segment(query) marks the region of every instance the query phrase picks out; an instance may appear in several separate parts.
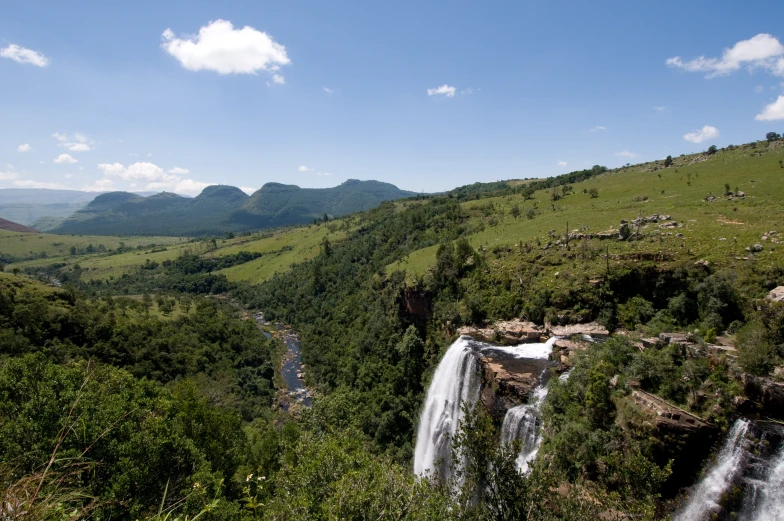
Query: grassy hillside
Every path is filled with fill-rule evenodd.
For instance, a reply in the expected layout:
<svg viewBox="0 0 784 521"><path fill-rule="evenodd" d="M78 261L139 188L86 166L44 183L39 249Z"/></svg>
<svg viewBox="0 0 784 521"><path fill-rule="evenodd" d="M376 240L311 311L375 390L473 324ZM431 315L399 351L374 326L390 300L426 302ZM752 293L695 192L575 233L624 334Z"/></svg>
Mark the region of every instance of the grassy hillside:
<svg viewBox="0 0 784 521"><path fill-rule="evenodd" d="M0 261L21 268L32 265L43 265L55 262L74 262L78 259L92 255L105 255L111 253L116 253L118 249L125 248L135 250L141 246L158 247L180 243L185 240L177 237L129 237L56 235L41 233L23 233L0 230ZM136 251L130 254L135 255Z"/></svg>
<svg viewBox="0 0 784 521"><path fill-rule="evenodd" d="M663 162L642 164L610 171L583 182L574 184L570 194L553 201L551 190L537 191L529 201L517 194L484 198L463 203L463 207L470 216L470 225L481 230L466 236L474 248L518 248L526 243L542 245L564 239L568 222L569 231L587 234L619 229L621 218L631 221L640 216L669 215L679 226L675 228L660 228L659 223L642 225L640 231L645 237L639 241L572 240L571 249L577 253L582 248L609 250L611 255L620 256L634 252L662 252L666 255L702 259L721 265L731 265L747 261L745 248L759 242L766 248L753 261L766 266L782 265L784 249L761 237L768 231L784 232L780 208L784 190L784 147L761 144L722 151L711 156L701 155L676 158L672 166L665 168ZM435 264L437 245L410 253L405 259L387 266L387 272L402 270L414 278L422 275ZM730 191L743 191L746 197L724 197L726 184ZM515 206L520 210L517 218L511 213ZM597 197L591 197L590 189L597 189ZM594 271L602 267L598 261L593 267ZM717 198L708 202L710 195ZM513 187L523 183L512 182Z"/></svg>
<svg viewBox="0 0 784 521"><path fill-rule="evenodd" d="M252 261L220 270L231 281L247 281L257 283L268 279L275 274L287 271L291 265L314 257L319 251L320 245L326 236L333 244L345 239L346 219L331 222L254 234L246 234L230 238L216 238L214 245L211 240L190 240L182 238L160 237L69 236L50 234L22 234L0 231L0 255L10 261L6 269L34 270L57 264L67 269L78 264L85 280L102 280L119 277L139 267L148 261L160 264L168 260L173 260L187 253L193 253L209 259L243 252L262 253L261 257ZM77 255L71 255L70 247L77 247ZM94 250L91 254L87 249L91 244ZM119 250L121 243L127 251ZM98 251L102 245L105 251Z"/></svg>
<svg viewBox="0 0 784 521"><path fill-rule="evenodd" d="M63 221L51 231L57 233L111 235L168 235L191 236L214 235L309 223L326 215L333 217L371 209L383 201L411 197L413 193L400 190L392 185L375 181L349 180L339 186L325 189L303 189L297 186L268 183L251 196L232 186L210 186L193 199L165 193L144 197L124 192L116 192L100 195L83 209Z"/></svg>

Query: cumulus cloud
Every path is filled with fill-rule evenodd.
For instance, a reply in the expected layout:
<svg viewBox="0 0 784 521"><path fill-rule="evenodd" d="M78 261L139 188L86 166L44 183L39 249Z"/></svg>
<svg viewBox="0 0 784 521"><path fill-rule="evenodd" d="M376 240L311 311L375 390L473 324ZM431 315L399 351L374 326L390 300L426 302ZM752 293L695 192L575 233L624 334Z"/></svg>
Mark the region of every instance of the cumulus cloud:
<svg viewBox="0 0 784 521"><path fill-rule="evenodd" d="M455 86L450 86L445 84L438 87L434 88L427 89L428 96L443 95L447 97L454 97L456 90Z"/></svg>
<svg viewBox="0 0 784 521"><path fill-rule="evenodd" d="M7 58L23 64L31 64L43 68L49 65L50 61L49 58L38 52L30 49L25 48L15 44L12 44L7 47L0 49L0 57Z"/></svg>
<svg viewBox="0 0 784 521"><path fill-rule="evenodd" d="M95 142L84 135L77 132L72 136L55 132L52 136L59 142L58 145L65 148L69 151L74 152L87 152L91 150Z"/></svg>
<svg viewBox="0 0 784 521"><path fill-rule="evenodd" d="M13 180L17 179L20 175L12 169L7 170L9 171L0 171L0 181L4 181Z"/></svg>
<svg viewBox="0 0 784 521"><path fill-rule="evenodd" d="M77 160L68 154L63 153L65 154L60 154L58 157L53 160L54 163L61 164L73 164L78 162L78 160Z"/></svg>
<svg viewBox="0 0 784 521"><path fill-rule="evenodd" d="M83 191L92 192L102 192L114 190L114 182L110 179L105 178L97 180L91 184L87 185L82 188Z"/></svg>
<svg viewBox="0 0 784 521"><path fill-rule="evenodd" d="M267 34L249 26L236 30L231 22L219 19L211 22L201 28L196 36L177 38L171 29L166 29L163 34L162 48L179 61L184 68L194 71L211 70L223 75L230 74L255 74L259 71L276 72L281 66L290 64L285 47L275 41Z"/></svg>
<svg viewBox="0 0 784 521"><path fill-rule="evenodd" d="M313 169L308 167L304 165L303 165L298 168L299 173L300 172L308 172L313 170Z"/></svg>
<svg viewBox="0 0 784 521"><path fill-rule="evenodd" d="M187 168L175 167L167 171L157 165L147 162L138 162L127 166L117 163L105 163L97 165L107 178L116 177L129 182L139 181L147 183L145 190L169 190L174 192L195 195L211 184L183 177L190 172Z"/></svg>
<svg viewBox="0 0 784 521"><path fill-rule="evenodd" d="M322 176L330 176L333 174L326 172L317 172L317 174L315 175Z"/></svg>
<svg viewBox="0 0 784 521"><path fill-rule="evenodd" d="M776 101L766 106L761 113L757 115L755 119L759 121L763 121L784 120L784 95L780 95Z"/></svg>
<svg viewBox="0 0 784 521"><path fill-rule="evenodd" d="M65 173L67 174L63 174L63 177L67 179L69 179L73 177L73 174L69 173Z"/></svg>
<svg viewBox="0 0 784 521"><path fill-rule="evenodd" d="M567 166L569 164L566 161L560 160L557 162L558 166L563 167Z"/></svg>
<svg viewBox="0 0 784 521"><path fill-rule="evenodd" d="M615 156L622 157L632 158L636 157L636 153L627 150L623 150L625 151L618 152L614 154Z"/></svg>
<svg viewBox="0 0 784 521"><path fill-rule="evenodd" d="M606 130L606 127L602 126L597 126L593 128L592 127L591 132L595 132L602 131Z"/></svg>
<svg viewBox="0 0 784 521"><path fill-rule="evenodd" d="M731 48L724 50L721 58L707 58L701 56L689 61L685 61L679 56L667 59L666 64L671 67L680 69L690 72L707 72L706 78L710 78L721 75L726 75L736 71L745 65L750 69L762 69L779 76L784 76L784 46L773 35L761 33L748 40L744 40L737 43Z"/></svg>
<svg viewBox="0 0 784 521"><path fill-rule="evenodd" d="M285 78L282 76L278 74L274 74L272 78L273 82L277 84L285 84Z"/></svg>
<svg viewBox="0 0 784 521"><path fill-rule="evenodd" d="M30 144L23 144L18 146L18 152L24 153L32 151L32 148Z"/></svg>
<svg viewBox="0 0 784 521"><path fill-rule="evenodd" d="M334 90L323 85L322 90L328 94L333 94L334 92Z"/></svg>
<svg viewBox="0 0 784 521"><path fill-rule="evenodd" d="M249 187L240 187L240 189L244 192L249 195L252 195L257 189Z"/></svg>
<svg viewBox="0 0 784 521"><path fill-rule="evenodd" d="M712 140L720 136L719 129L711 126L707 125L700 129L687 133L682 137L687 141L695 143L700 143L707 140Z"/></svg>

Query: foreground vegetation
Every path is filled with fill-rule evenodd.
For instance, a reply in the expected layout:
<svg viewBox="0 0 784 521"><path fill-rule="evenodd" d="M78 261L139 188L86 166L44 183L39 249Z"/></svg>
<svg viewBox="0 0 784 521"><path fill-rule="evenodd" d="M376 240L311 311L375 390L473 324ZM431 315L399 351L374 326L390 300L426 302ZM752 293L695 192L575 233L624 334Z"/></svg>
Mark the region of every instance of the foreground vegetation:
<svg viewBox="0 0 784 521"><path fill-rule="evenodd" d="M264 235L218 237L118 254L78 252L53 262L25 261L8 266L22 271L2 276L0 390L0 458L4 463L5 498L52 518L71 511L98 519L203 516L221 519L587 519L624 514L629 519L663 519L700 466L674 441L661 436L630 396L628 381L724 428L738 412L744 392L739 379L743 373L772 377L784 354L784 305L763 300L769 290L784 283L784 269L776 229L784 189L783 146L762 143L609 171L599 167L548 180L471 185L439 196L387 203L346 219ZM468 461L459 483L414 479L410 472L414 432L430 376L460 326L513 318L553 324L595 320L620 334L574 358L569 381L553 380L544 412L544 441L534 471L525 478L514 469L515 447L497 447L497 424L480 408L469 412L455 448ZM308 382L317 392L313 409L287 413L276 407L273 373L282 347L265 338L249 318L222 297L227 293L246 308L263 310L267 318L292 324L302 337ZM672 330L688 331L701 349L691 351L669 346L638 350L636 339ZM735 343L738 358L705 350L719 335ZM63 289L46 286L29 278L61 282ZM634 218L668 214L668 218L634 222Z"/></svg>

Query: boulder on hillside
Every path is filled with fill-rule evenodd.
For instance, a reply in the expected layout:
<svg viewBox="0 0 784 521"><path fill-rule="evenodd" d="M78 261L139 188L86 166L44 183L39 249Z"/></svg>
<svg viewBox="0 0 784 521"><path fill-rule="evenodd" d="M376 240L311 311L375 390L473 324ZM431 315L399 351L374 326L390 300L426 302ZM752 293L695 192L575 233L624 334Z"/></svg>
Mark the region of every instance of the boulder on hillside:
<svg viewBox="0 0 784 521"><path fill-rule="evenodd" d="M780 302L784 301L784 286L779 286L768 292L770 293L766 296L766 300L773 302Z"/></svg>

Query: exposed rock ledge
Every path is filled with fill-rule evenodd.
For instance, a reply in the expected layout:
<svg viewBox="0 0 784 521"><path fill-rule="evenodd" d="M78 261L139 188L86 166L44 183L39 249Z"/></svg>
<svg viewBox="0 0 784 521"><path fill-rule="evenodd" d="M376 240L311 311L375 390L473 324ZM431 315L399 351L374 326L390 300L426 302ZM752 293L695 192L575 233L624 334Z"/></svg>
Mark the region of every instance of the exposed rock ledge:
<svg viewBox="0 0 784 521"><path fill-rule="evenodd" d="M594 337L605 338L610 335L608 330L596 322L561 326L547 324L543 327L533 323L515 319L510 321L500 321L487 328L482 328L471 326L462 327L457 331L459 335L466 335L478 340L488 342L497 342L509 344L532 343L541 342L552 336L559 336L568 337L574 335L586 334Z"/></svg>

